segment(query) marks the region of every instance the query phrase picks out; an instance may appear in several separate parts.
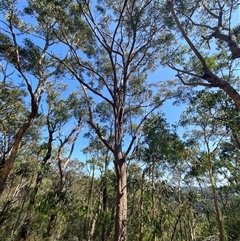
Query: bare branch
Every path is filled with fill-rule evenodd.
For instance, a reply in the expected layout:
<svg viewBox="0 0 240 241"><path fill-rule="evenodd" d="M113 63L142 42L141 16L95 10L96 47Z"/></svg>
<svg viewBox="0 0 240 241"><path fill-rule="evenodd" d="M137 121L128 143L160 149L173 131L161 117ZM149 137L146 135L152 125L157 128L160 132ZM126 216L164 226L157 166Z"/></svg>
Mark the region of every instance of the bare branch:
<svg viewBox="0 0 240 241"><path fill-rule="evenodd" d="M207 4L203 4L204 9L208 12L206 13L208 13L214 18L218 19L219 16L215 14L211 11L210 10L206 5Z"/></svg>
<svg viewBox="0 0 240 241"><path fill-rule="evenodd" d="M188 81L188 83L184 81L181 75L179 74L177 74L176 77L178 77L184 85L191 86L198 86L211 87L209 88L213 87L215 86L211 86L213 85L207 83L197 82L189 83Z"/></svg>

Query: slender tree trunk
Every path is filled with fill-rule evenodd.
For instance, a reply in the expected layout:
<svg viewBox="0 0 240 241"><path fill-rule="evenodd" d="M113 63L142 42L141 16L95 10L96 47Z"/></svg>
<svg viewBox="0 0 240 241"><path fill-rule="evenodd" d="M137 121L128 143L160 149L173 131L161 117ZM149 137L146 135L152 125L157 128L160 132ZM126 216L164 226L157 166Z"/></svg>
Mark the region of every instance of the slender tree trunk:
<svg viewBox="0 0 240 241"><path fill-rule="evenodd" d="M34 188L32 193L30 193L30 198L27 210L27 213L24 219L23 224L21 227L20 233L21 235L21 240L30 240L29 237L30 233L28 228L30 223L31 223L32 218L33 214L33 209L36 202L36 196L41 185L43 177L41 173L42 172L38 172L37 176L35 180L35 183Z"/></svg>
<svg viewBox="0 0 240 241"><path fill-rule="evenodd" d="M104 185L102 193L103 198L102 199L102 204L103 208L104 218L102 221L101 239L101 241L106 241L106 230L105 215L107 211L107 201L108 197L107 190L107 186L106 181L104 176Z"/></svg>
<svg viewBox="0 0 240 241"><path fill-rule="evenodd" d="M116 161L115 159L115 166L117 181L117 187L116 206L115 227L115 241L126 241L127 239L127 170L125 162L125 160L122 156L122 154L121 153Z"/></svg>
<svg viewBox="0 0 240 241"><path fill-rule="evenodd" d="M91 239L92 221L93 223L94 218L91 217L94 216L95 216L94 211L93 209L92 211L93 201L94 203L93 198L94 181L95 175L95 164L93 159L92 166L92 171L91 178L89 182L89 187L87 201L87 210L86 219L88 220L92 220L88 222L90 223L85 222L87 223L86 224L84 228L88 241L91 240Z"/></svg>
<svg viewBox="0 0 240 241"><path fill-rule="evenodd" d="M36 97L34 100L32 96L32 110L25 123L21 126L16 135L15 140L13 144L11 152L7 160L6 161L4 166L1 171L0 176L0 197L4 190L6 182L15 161L21 145L22 139L24 135L29 128L32 124L38 112L38 100Z"/></svg>
<svg viewBox="0 0 240 241"><path fill-rule="evenodd" d="M28 227L31 222L32 216L32 210L34 206L36 203L36 197L40 187L42 183L42 181L44 177L41 170L39 170L36 177L33 191L30 194L29 204L28 207L27 214L23 223L25 223L22 225L22 229L20 232L24 238L21 239L25 240L29 240L28 239L29 232ZM47 162L50 158L52 153L52 149L53 135L54 131L51 131L48 127L49 134L48 145L48 149L46 154L41 163L42 167L45 167L47 164Z"/></svg>
<svg viewBox="0 0 240 241"><path fill-rule="evenodd" d="M18 132L16 136L16 138L13 144L12 150L9 157L6 161L5 165L2 169L0 175L0 196L4 190L6 182L7 179L11 171L16 158L19 150L24 133L25 133L29 126L23 126Z"/></svg>
<svg viewBox="0 0 240 241"><path fill-rule="evenodd" d="M216 219L218 224L219 236L219 240L221 241L225 241L224 231L223 224L222 220L221 213L219 206L217 195L214 179L212 169L212 163L211 158L212 157L208 156L209 174L210 181L213 195L214 200L214 204L216 213Z"/></svg>
<svg viewBox="0 0 240 241"><path fill-rule="evenodd" d="M97 212L96 212L91 222L91 225L88 236L88 241L93 241L94 235L96 229L96 225L99 213Z"/></svg>
<svg viewBox="0 0 240 241"><path fill-rule="evenodd" d="M102 205L104 217L102 221L101 239L101 241L106 241L107 239L106 230L107 232L106 221L106 214L108 210L107 206L108 202L108 192L107 181L107 177L108 163L109 163L108 156L105 160L104 174L103 177L102 181L103 186L102 193Z"/></svg>
<svg viewBox="0 0 240 241"><path fill-rule="evenodd" d="M190 233L191 241L196 241L196 220L194 211L190 210L190 215L188 223L189 223Z"/></svg>
<svg viewBox="0 0 240 241"><path fill-rule="evenodd" d="M181 206L180 205L180 209L178 214L176 218L176 220L173 226L173 230L171 235L171 239L169 240L174 241L175 235L177 232L177 227L181 220L182 215L183 211L183 207Z"/></svg>
<svg viewBox="0 0 240 241"><path fill-rule="evenodd" d="M155 214L156 210L155 199L155 161L153 158L152 172L151 183L152 191L151 196L152 194L152 214L151 214L153 221L154 226L153 235L152 241L156 241L156 225Z"/></svg>
<svg viewBox="0 0 240 241"><path fill-rule="evenodd" d="M144 183L145 169L142 174L142 182L141 186L140 201L140 220L139 235L139 241L143 241L143 231L144 227L143 212L144 208L143 205L143 201L144 187Z"/></svg>

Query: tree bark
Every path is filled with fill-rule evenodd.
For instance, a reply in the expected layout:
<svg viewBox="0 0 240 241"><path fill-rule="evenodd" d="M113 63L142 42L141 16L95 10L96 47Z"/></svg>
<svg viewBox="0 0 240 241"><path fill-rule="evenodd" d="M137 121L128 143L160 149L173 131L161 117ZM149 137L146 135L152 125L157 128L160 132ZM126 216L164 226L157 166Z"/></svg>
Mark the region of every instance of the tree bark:
<svg viewBox="0 0 240 241"><path fill-rule="evenodd" d="M152 198L151 196L152 200L152 211L151 215L153 220L153 224L154 228L152 236L152 241L156 241L156 223L155 216L156 212L155 195L155 158L153 158L152 171L152 175L151 179L153 180L151 180L152 194L151 192Z"/></svg>
<svg viewBox="0 0 240 241"><path fill-rule="evenodd" d="M18 152L19 151L23 136L31 125L37 113L37 109L36 112L36 114L24 124L22 126L16 135L15 141L14 141L10 155L8 159L6 160L5 165L2 169L0 175L0 197L4 190L6 182L7 179L9 175L17 156Z"/></svg>
<svg viewBox="0 0 240 241"><path fill-rule="evenodd" d="M121 153L120 153L115 161L115 166L117 181L117 187L116 206L115 227L115 241L126 241L127 239L127 170L125 161L125 157L124 159Z"/></svg>
<svg viewBox="0 0 240 241"><path fill-rule="evenodd" d="M140 195L140 205L139 203L140 209L140 217L139 232L139 241L143 241L144 228L143 213L144 207L143 203L144 187L145 169L142 174L141 190Z"/></svg>
<svg viewBox="0 0 240 241"><path fill-rule="evenodd" d="M28 86L29 92L31 96L31 111L25 123L22 124L16 135L12 148L11 152L8 158L4 164L6 165L2 168L0 175L0 197L4 190L6 182L15 161L20 148L23 137L26 132L32 124L34 120L38 113L39 102L40 102L42 90L43 81L42 80L41 85L40 84L34 94L33 95L32 90L30 86Z"/></svg>

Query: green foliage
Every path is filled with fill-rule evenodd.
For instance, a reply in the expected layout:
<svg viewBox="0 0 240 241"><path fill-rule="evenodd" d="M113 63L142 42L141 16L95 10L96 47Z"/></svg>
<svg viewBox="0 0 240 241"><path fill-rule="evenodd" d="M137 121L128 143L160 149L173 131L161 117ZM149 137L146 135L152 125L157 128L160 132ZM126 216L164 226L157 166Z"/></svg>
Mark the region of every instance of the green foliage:
<svg viewBox="0 0 240 241"><path fill-rule="evenodd" d="M167 123L165 119L157 116L154 116L148 120L145 124L143 129L144 135L144 140L143 144L147 143L147 147L143 150L143 154L147 162L155 161L158 163L170 162L169 163L173 164L178 162L182 152L184 151L184 145L181 141L176 132L172 131Z"/></svg>
<svg viewBox="0 0 240 241"><path fill-rule="evenodd" d="M142 241L157 240L205 240L209 236L216 237L218 231L211 187L214 183L208 182L211 171L215 182L220 211L223 215L225 233L229 241L238 240L240 179L239 172L240 143L239 136L239 112L232 100L219 90L189 92L184 96L187 107L179 123L186 131L183 142L174 128L170 126L157 109L169 95L179 95L179 100L183 101L180 91L176 93L177 84L174 79L162 88L156 83L148 82L148 74L158 68L160 63L173 68L191 83L203 83L203 62L189 46L185 44L165 1L112 1L30 0L25 2L4 0L0 2L1 18L0 46L1 70L0 95L0 155L2 168L11 149L17 131L27 119L31 106L25 87L33 98L39 93L43 93L40 111L22 139L22 145L0 201L0 240L32 240L47 241L114 240L114 219L116 215L116 173L112 169L113 161L119 153L123 155L129 151L126 157L128 201L128 239ZM220 7L217 1L184 1L174 1L174 9L187 35L197 48L209 70L223 80L237 88L239 79L233 76L237 60L231 60L227 44L219 38L213 46L211 34L218 24L216 16ZM232 27L229 21L231 12L240 4L236 1L223 1L223 34L234 33L239 40L239 26ZM86 131L82 142L88 141L88 145L82 151L87 157L85 162L70 158L80 131L86 121L93 128ZM81 89L72 86L72 79L78 79ZM26 85L16 85L23 79ZM34 88L44 85L35 93ZM12 75L6 74L7 70L13 71ZM14 71L19 71L20 80ZM11 82L10 78L18 80Z"/></svg>
<svg viewBox="0 0 240 241"><path fill-rule="evenodd" d="M17 88L13 83L9 81L4 80L0 82L0 134L1 138L0 145L0 149L1 167L4 163L4 160L7 155L11 149L14 139L16 132L23 122L25 122L28 111L25 100L26 92L21 88Z"/></svg>

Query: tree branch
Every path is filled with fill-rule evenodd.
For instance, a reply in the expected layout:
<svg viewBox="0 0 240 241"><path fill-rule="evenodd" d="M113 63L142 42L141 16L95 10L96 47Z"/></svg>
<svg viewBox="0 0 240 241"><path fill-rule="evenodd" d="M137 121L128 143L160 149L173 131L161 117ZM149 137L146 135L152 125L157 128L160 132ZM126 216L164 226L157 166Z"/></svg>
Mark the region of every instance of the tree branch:
<svg viewBox="0 0 240 241"><path fill-rule="evenodd" d="M90 120L89 119L88 123L95 131L98 136L100 139L109 150L113 153L114 153L114 150L110 143L105 139L100 130L99 126L95 124Z"/></svg>
<svg viewBox="0 0 240 241"><path fill-rule="evenodd" d="M179 21L178 17L176 15L173 5L173 0L167 0L167 3L170 11L177 25L177 26L182 34L184 38L190 47L198 58L202 64L203 66L204 72L209 71L209 69L206 63L206 62L203 57L198 50L197 50L192 42L187 35L180 22Z"/></svg>

